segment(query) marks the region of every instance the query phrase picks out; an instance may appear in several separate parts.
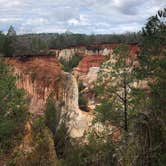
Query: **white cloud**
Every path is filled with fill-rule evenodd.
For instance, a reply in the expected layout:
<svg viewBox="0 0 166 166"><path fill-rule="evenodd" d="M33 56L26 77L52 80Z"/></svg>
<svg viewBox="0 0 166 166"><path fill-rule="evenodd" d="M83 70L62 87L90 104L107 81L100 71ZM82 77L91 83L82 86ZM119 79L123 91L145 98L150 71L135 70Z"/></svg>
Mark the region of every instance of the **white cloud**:
<svg viewBox="0 0 166 166"><path fill-rule="evenodd" d="M41 26L42 25L43 26L48 23L48 20L43 18L35 18L33 19L31 18L27 20L26 21L23 25L25 26L32 25L37 26Z"/></svg>
<svg viewBox="0 0 166 166"><path fill-rule="evenodd" d="M68 24L74 26L85 26L90 25L89 21L87 16L83 15L81 15L77 18L73 18L68 20Z"/></svg>
<svg viewBox="0 0 166 166"><path fill-rule="evenodd" d="M166 0L151 0L147 1L141 0L81 0L19 0L0 0L0 31L2 28L5 32L10 25L13 24L19 33L42 32L62 32L68 29L75 32L90 33L92 32L97 33L106 33L132 31L137 31L143 26L145 22L148 17L155 14L157 10L166 7Z"/></svg>

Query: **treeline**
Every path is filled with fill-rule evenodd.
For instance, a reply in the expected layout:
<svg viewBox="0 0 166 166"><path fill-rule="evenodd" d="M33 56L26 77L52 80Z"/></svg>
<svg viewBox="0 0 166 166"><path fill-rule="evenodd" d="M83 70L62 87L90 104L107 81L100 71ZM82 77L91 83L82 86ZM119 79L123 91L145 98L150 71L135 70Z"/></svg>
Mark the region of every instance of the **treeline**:
<svg viewBox="0 0 166 166"><path fill-rule="evenodd" d="M93 44L96 43L100 44L101 43L112 43L116 42L121 43L136 43L140 41L140 33L126 33L124 34L112 34L98 35L94 35L76 34L57 34L57 36L49 41L49 48L63 48L75 46L81 45L88 46Z"/></svg>
<svg viewBox="0 0 166 166"><path fill-rule="evenodd" d="M13 51L14 48L12 46L12 38L11 38L8 36L4 34L0 31L0 55L4 55L8 56L13 54L14 50Z"/></svg>
<svg viewBox="0 0 166 166"><path fill-rule="evenodd" d="M2 33L0 33L0 44L0 52L7 56L12 56L33 55L44 55L48 54L48 50L51 49L61 49L78 46L83 45L88 47L90 45L98 43L98 44L103 43L112 43L116 42L121 43L135 43L139 42L141 37L140 33L135 33L115 34L95 35L78 34L74 34L62 33L64 34L51 33L33 34L17 35L11 36L13 35L5 35Z"/></svg>

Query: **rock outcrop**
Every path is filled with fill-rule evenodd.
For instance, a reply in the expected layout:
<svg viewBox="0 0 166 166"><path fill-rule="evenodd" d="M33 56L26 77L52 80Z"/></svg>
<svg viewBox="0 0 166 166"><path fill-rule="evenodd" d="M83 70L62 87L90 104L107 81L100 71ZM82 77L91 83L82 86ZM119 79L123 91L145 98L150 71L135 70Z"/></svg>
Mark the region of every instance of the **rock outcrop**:
<svg viewBox="0 0 166 166"><path fill-rule="evenodd" d="M49 50L51 54L56 56L57 59L63 59L67 61L68 61L73 57L71 56L77 55L81 56L92 55L102 54L103 52L103 50L98 51L87 49L86 46L76 46L78 47L74 47L62 49L61 50L59 49L51 49Z"/></svg>
<svg viewBox="0 0 166 166"><path fill-rule="evenodd" d="M22 62L21 60L15 58L11 58L5 61L13 66L13 70L14 74L18 77L17 82L17 86L18 88L22 88L26 91L31 102L30 103L30 107L29 109L30 113L35 114L42 114L45 103L47 98L50 94L53 90L54 91L56 100L59 96L58 95L58 79L59 79L61 75L61 71L59 62L54 58L42 57L34 57L36 58L31 58L27 60Z"/></svg>
<svg viewBox="0 0 166 166"><path fill-rule="evenodd" d="M95 70L96 71L99 66L100 68L100 63L105 61L106 59L106 57L102 55L98 55L94 56L85 56L79 63L78 67L76 67L73 72L73 73L78 80L81 80L84 84L84 81L86 85L86 82L89 80L87 80L89 77L89 75L87 79L87 75L90 70L92 71L88 74L90 75L92 72L93 71Z"/></svg>
<svg viewBox="0 0 166 166"><path fill-rule="evenodd" d="M89 127L91 125L92 117L90 113L84 112L79 109L78 100L79 93L78 92L78 87L76 77L80 80L82 80L85 85L89 87L97 77L97 74L99 70L100 63L106 60L106 57L103 55L93 55L85 56L87 54L84 54L86 51L85 47L78 47L71 50L71 54L67 54L67 59L75 52L81 53L84 57L80 62L78 66L74 71L74 76L71 74L62 71L59 61L53 56L31 57L23 61L16 58L10 58L6 59L6 62L11 65L13 65L13 72L18 76L17 86L24 89L27 92L30 103L29 112L35 116L42 115L44 110L46 101L49 95L53 94L55 102L59 109L60 119L65 116L66 116L68 130L71 137L82 137L84 133ZM112 45L100 45L100 49L96 52L104 51L104 54L109 54L109 49L110 51L117 45L116 44ZM137 47L131 45L131 51L134 56L137 49ZM91 109L94 105L93 95L90 100L91 102ZM62 55L59 52L57 56ZM95 50L92 52L96 54Z"/></svg>
<svg viewBox="0 0 166 166"><path fill-rule="evenodd" d="M79 137L83 136L84 132L88 127L91 121L91 117L87 114L83 112L79 109L78 100L78 87L76 79L73 75L62 71L60 67L59 63L55 58L43 57L34 57L36 58L31 58L23 62L15 58L11 58L5 61L10 64L14 66L14 71L13 71L18 78L17 85L19 88L23 88L27 93L30 100L30 105L29 112L35 116L42 115L45 107L44 107L47 99L50 94L54 94L53 95L55 102L58 106L58 110L60 115L60 119L66 118L68 130L71 137Z"/></svg>
<svg viewBox="0 0 166 166"><path fill-rule="evenodd" d="M100 44L94 44L88 47L83 45L73 47L62 49L50 49L49 52L53 55L55 55L57 59L61 59L61 58L67 61L68 61L73 57L71 56L78 55L82 56L91 55L101 55L108 56L112 54L114 48L118 46L121 43L104 43ZM130 51L130 53L134 55L135 57L135 53L140 50L138 46L138 44L134 43L132 44L128 44Z"/></svg>
<svg viewBox="0 0 166 166"><path fill-rule="evenodd" d="M62 104L61 111L62 115L61 113L62 118L65 115L69 121L67 122L67 126L69 130L70 136L74 138L78 137L82 137L84 133L84 131L86 131L91 124L92 117L87 113L82 111L79 109L78 100L79 94L78 90L78 86L77 82L75 78L72 74L66 73L62 77L61 85L60 94L62 94L62 99L61 101L65 104Z"/></svg>
<svg viewBox="0 0 166 166"><path fill-rule="evenodd" d="M92 51L92 53L89 53L87 50L87 54L84 54L84 58L80 61L79 65L74 69L73 73L78 79L78 80L82 81L85 86L89 86L95 81L96 75L100 66L102 62L106 61L107 58L113 60L112 57L114 47L115 48L120 44L118 43L113 43L109 44L110 43L106 44L97 44L92 47L98 48L99 51ZM128 61L130 61L130 58L135 59L137 58L137 51L138 53L140 49L137 44L128 44L130 57L129 57ZM137 61L136 60L135 65L138 65ZM92 78L93 77L95 78Z"/></svg>

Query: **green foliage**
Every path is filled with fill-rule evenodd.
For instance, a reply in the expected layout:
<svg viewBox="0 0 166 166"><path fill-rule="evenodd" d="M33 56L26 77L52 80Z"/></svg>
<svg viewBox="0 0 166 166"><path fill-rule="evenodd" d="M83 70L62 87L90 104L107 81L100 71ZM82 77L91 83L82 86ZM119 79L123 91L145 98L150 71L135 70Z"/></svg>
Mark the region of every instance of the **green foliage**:
<svg viewBox="0 0 166 166"><path fill-rule="evenodd" d="M39 166L37 165L44 166L52 166L57 165L56 163L58 162L55 151L54 146L53 140L53 136L50 130L46 127L45 122L45 118L41 116L42 117L35 117L35 119L33 119L32 127L28 133L27 133L29 140L28 138L28 142L26 145L25 149L15 149L15 150L12 156L12 160L11 160L9 165L13 166L17 165L20 166L24 165L25 166ZM31 150L28 149L30 146Z"/></svg>
<svg viewBox="0 0 166 166"><path fill-rule="evenodd" d="M138 142L140 149L138 156L137 165L144 165L161 166L165 164L166 149L165 145L166 145L165 139L166 141L166 130L165 125L166 127L165 104L165 100L166 96L165 87L166 82L165 79L166 68L165 67L166 61L165 57L166 53L165 51L166 35L166 24L165 19L166 13L166 9L158 12L158 14L149 18L144 28L142 33L141 52L139 58L140 66L137 71L137 75L138 79L151 80L148 82L149 90L139 94L141 95L138 97L146 100L142 100L142 104L138 103L135 103L137 108L139 112L135 120L136 122L136 126L133 130L138 131L134 134L138 137Z"/></svg>
<svg viewBox="0 0 166 166"><path fill-rule="evenodd" d="M49 41L49 48L58 49L62 49L74 46L78 46L82 45L87 46L87 48L95 51L99 51L99 49L94 46L89 46L95 43L112 43L116 42L121 43L135 43L140 41L140 33L126 33L124 34L114 34L98 35L90 34L92 35L78 34L52 34L52 36L50 40Z"/></svg>
<svg viewBox="0 0 166 166"><path fill-rule="evenodd" d="M64 154L64 158L62 161L62 165L67 166L87 166L91 165L96 166L100 165L101 166L105 166L116 165L116 161L117 162L115 157L113 157L115 152L113 145L110 139L109 138L106 142L102 139L98 138L92 133L93 134L90 134L88 141L90 143L88 143L84 145L80 145L77 143L70 143L66 149L66 150Z"/></svg>
<svg viewBox="0 0 166 166"><path fill-rule="evenodd" d="M33 123L33 127L32 125L33 129L33 132L36 133L41 133L43 129L45 126L45 117L39 117L35 119Z"/></svg>
<svg viewBox="0 0 166 166"><path fill-rule="evenodd" d="M0 34L0 53L3 53L4 44L6 39L6 37L1 31Z"/></svg>
<svg viewBox="0 0 166 166"><path fill-rule="evenodd" d="M0 53L4 55L5 56L12 56L14 51L14 50L12 46L12 44L13 38L5 35L1 32L0 33Z"/></svg>
<svg viewBox="0 0 166 166"><path fill-rule="evenodd" d="M70 143L70 138L68 133L68 129L66 125L66 122L64 121L62 121L60 125L58 127L54 136L55 136L55 146L57 155L59 159L64 159L65 157L65 151L69 148L71 147L69 147Z"/></svg>
<svg viewBox="0 0 166 166"><path fill-rule="evenodd" d="M60 165L67 166L86 166L92 165L96 166L99 165L104 166L115 165L116 161L116 158L114 157L113 156L115 152L113 145L110 139L109 138L106 142L102 139L98 138L93 134L92 133L89 137L89 143L86 145L79 145L79 143L69 138L67 126L65 121L62 121L60 125L56 128L56 132L54 133L55 147L57 155L60 161ZM51 101L49 100L48 99L47 106L47 111L49 111L49 116L47 112L46 115L46 121L51 122L51 126L53 125L57 126L54 124L57 122L53 122L55 119L51 117L56 117L52 111L54 110L54 104L49 102ZM53 120L51 120L47 121L51 118Z"/></svg>
<svg viewBox="0 0 166 166"><path fill-rule="evenodd" d="M47 53L48 47L46 42L37 37L33 37L32 39L31 48L33 54L43 54L41 53L46 54Z"/></svg>
<svg viewBox="0 0 166 166"><path fill-rule="evenodd" d="M17 89L15 83L16 79L10 74L9 67L1 61L0 62L0 148L5 152L9 150L13 146L15 142L20 136L24 128L24 123L26 119L27 115L26 110L27 106L26 105L26 101L24 96L24 92L20 89Z"/></svg>
<svg viewBox="0 0 166 166"><path fill-rule="evenodd" d="M82 111L86 111L87 113L88 109L87 107L88 103L88 98L82 93L82 89L83 91L85 87L82 82L79 82L78 89L79 87L79 99L78 100L79 106Z"/></svg>
<svg viewBox="0 0 166 166"><path fill-rule="evenodd" d="M12 26L11 25L8 35L3 35L5 34L0 33L0 37L1 35L3 36L3 40L0 40L0 53L1 51L1 43L4 43L4 39L5 37L5 44L3 48L4 55L11 56L20 56L39 55L48 54L48 49L61 49L84 45L85 46L89 47L89 45L93 45L95 43L110 43L114 42L127 43L132 43L139 42L140 40L140 34L138 33L131 33L119 34L101 35L97 35L91 34L93 35L77 34L66 34L68 33L60 34L54 33L50 34L46 33L38 34L34 34L16 35L16 33ZM95 50L99 52L99 48L95 47L96 46L91 46L90 50L91 49Z"/></svg>
<svg viewBox="0 0 166 166"><path fill-rule="evenodd" d="M79 101L78 101L80 109L84 111L88 111L87 104L88 104L88 100L86 96L85 96L81 93L79 93Z"/></svg>
<svg viewBox="0 0 166 166"><path fill-rule="evenodd" d="M6 39L4 45L4 51L3 51L5 56L12 56L14 52L14 50L13 43L15 39L11 37L6 37Z"/></svg>
<svg viewBox="0 0 166 166"><path fill-rule="evenodd" d="M80 93L82 90L84 90L85 87L82 82L78 82L78 88Z"/></svg>
<svg viewBox="0 0 166 166"><path fill-rule="evenodd" d="M54 100L53 100L51 96L49 96L46 103L45 118L46 126L50 127L49 128L53 133L55 135L58 123L59 120L57 111Z"/></svg>
<svg viewBox="0 0 166 166"><path fill-rule="evenodd" d="M68 61L64 59L60 59L60 61L63 66L63 70L67 72L71 72L74 67L76 67L82 58L82 57L76 54L77 55L72 56L72 58Z"/></svg>
<svg viewBox="0 0 166 166"><path fill-rule="evenodd" d="M68 130L65 119L63 119L59 125L60 126L56 127L56 131L54 134L55 146L57 156L60 161L60 165L67 166L87 166L91 165L98 166L98 165L105 166L113 165L117 162L115 157L114 155L115 151L112 143L110 139L106 141L95 136L95 134L90 134L88 139L89 143L84 145L78 144L80 143L75 140L73 140L69 137ZM46 124L49 123L47 126L55 127L56 126L56 122L54 122L56 118L55 114L57 114L57 111L56 113L52 110L56 110L54 108L54 104L49 100L48 99L46 110L48 111L46 114ZM38 125L36 126L40 126L42 125Z"/></svg>
<svg viewBox="0 0 166 166"><path fill-rule="evenodd" d="M55 105L55 102L53 98L52 93L48 98L46 104L45 114L45 118L44 122L48 128L52 131L54 138L55 143L55 147L58 158L62 158L64 154L65 149L68 143L69 139L66 123L67 120L61 119L60 123L59 124L60 116L60 112L59 114Z"/></svg>
<svg viewBox="0 0 166 166"><path fill-rule="evenodd" d="M121 112L114 111L116 110L113 108L111 103L107 101L103 101L102 103L95 108L96 113L95 122L101 122L105 124L108 122L109 124L110 120L112 124L117 125L118 125L121 120L123 116Z"/></svg>
<svg viewBox="0 0 166 166"><path fill-rule="evenodd" d="M120 45L114 49L113 56L112 58L102 64L100 72L99 72L97 81L95 84L95 89L98 100L101 102L101 105L97 107L96 111L99 117L106 118L106 120L102 119L103 122L109 120L114 123L118 126L124 128L127 132L128 128L128 120L130 116L134 111L134 107L132 102L133 98L132 94L134 89L133 87L133 83L135 79L135 74L133 68L133 60L130 58L129 64L127 61L130 57L129 53L129 49L127 45L122 45L123 44ZM109 115L110 119L106 117L107 113ZM103 113L103 117L101 116ZM107 105L106 103L107 100Z"/></svg>

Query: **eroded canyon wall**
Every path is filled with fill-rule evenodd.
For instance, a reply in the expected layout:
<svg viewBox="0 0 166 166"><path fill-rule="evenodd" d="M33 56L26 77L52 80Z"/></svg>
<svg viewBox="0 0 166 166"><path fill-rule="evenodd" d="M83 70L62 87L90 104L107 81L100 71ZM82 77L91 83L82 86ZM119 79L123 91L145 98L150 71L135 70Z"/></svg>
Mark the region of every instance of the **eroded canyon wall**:
<svg viewBox="0 0 166 166"><path fill-rule="evenodd" d="M60 114L60 119L65 118L69 133L71 137L79 137L83 136L84 132L88 127L90 125L91 119L88 114L83 112L79 109L78 102L78 87L77 82L75 78L72 74L64 72L61 70L59 62L55 58L45 57L33 57L35 58L30 58L23 62L15 58L11 58L6 60L7 63L13 66L13 70L14 74L18 76L17 86L24 89L27 93L30 100L29 112L35 116L42 115L44 110L46 101L49 95L52 93L56 104L58 105L58 110Z"/></svg>
<svg viewBox="0 0 166 166"><path fill-rule="evenodd" d="M105 43L101 44L95 44L88 46L84 46L82 45L68 48L62 49L51 49L49 50L50 54L55 55L57 59L61 59L61 58L67 61L68 61L73 57L71 56L78 55L82 56L93 55L101 55L108 56L112 54L113 53L113 49L119 45L121 43ZM137 51L139 51L139 47L137 43L132 43L134 44L127 44L129 48L131 54L134 56Z"/></svg>

